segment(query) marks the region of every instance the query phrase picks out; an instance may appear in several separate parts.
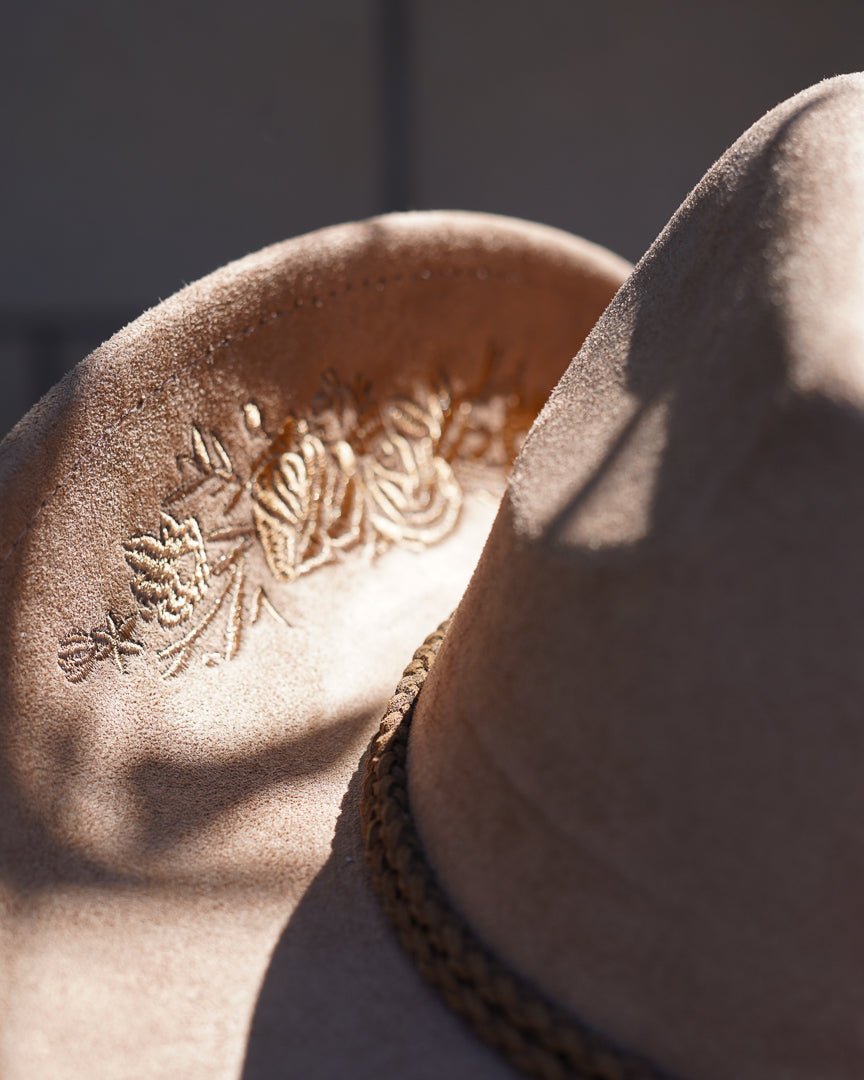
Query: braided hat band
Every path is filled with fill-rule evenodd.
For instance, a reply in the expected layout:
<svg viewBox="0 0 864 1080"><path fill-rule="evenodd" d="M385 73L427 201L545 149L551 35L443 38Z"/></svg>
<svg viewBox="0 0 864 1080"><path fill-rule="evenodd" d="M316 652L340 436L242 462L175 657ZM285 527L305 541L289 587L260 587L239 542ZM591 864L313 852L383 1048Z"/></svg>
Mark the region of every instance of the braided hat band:
<svg viewBox="0 0 864 1080"><path fill-rule="evenodd" d="M639 1057L621 1049L546 999L539 991L505 966L477 937L449 903L427 861L411 814L406 765L408 741L415 704L450 623L447 619L416 651L389 703L369 754L362 804L366 852L375 888L402 944L425 979L437 989L449 1007L468 1021L478 1036L499 1051L516 1069L541 1080L561 1080L575 1077L584 1080L670 1080L669 1076Z"/></svg>

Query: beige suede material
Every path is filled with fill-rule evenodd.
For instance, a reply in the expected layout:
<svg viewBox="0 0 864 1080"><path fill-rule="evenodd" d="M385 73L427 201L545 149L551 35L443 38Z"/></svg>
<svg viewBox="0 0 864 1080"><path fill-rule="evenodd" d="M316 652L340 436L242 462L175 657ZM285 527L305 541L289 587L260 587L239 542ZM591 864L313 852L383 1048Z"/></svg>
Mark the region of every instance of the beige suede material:
<svg viewBox="0 0 864 1080"><path fill-rule="evenodd" d="M576 1015L677 1073L702 1079L853 1078L864 1075L864 830L864 662L864 483L864 77L849 76L819 84L767 114L719 160L677 212L599 322L550 399L523 450L485 552L418 703L409 749L411 803L431 862L454 904L493 949Z"/></svg>
<svg viewBox="0 0 864 1080"><path fill-rule="evenodd" d="M361 375L381 401L445 374L458 383L539 407L630 268L607 251L547 228L478 214L406 214L331 229L273 247L227 267L145 314L76 368L0 445L3 716L0 720L0 1073L4 1078L65 1077L506 1076L510 1071L443 1008L399 951L368 887L360 849L356 775L383 705L413 648L459 601L494 517L506 464L486 465L482 483L466 484L458 521L423 551L396 542L377 555L358 548L293 580L280 580L264 560L260 531L239 541L237 562L217 560L236 540L208 538L209 587L193 515L171 489L205 475L196 504L212 517L252 454L270 452L256 422L277 430L291 410L303 416L322 393L322 374L332 368L343 386ZM225 600L174 675L155 650L191 626L225 582ZM316 459L293 453L266 480L288 514L287 477L311 475ZM393 406L390 426L433 423ZM149 608L132 587L136 580L163 593ZM452 499L452 477L440 464L434 476ZM349 469L345 448L330 470ZM317 514L326 492L303 509Z"/></svg>

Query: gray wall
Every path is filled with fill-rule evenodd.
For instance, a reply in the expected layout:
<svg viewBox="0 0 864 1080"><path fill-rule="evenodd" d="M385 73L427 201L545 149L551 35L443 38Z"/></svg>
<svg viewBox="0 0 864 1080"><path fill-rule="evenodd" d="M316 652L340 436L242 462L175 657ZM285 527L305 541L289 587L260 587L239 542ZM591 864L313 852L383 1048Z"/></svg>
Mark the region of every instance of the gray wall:
<svg viewBox="0 0 864 1080"><path fill-rule="evenodd" d="M229 259L306 229L404 206L475 208L522 215L572 229L637 259L705 169L746 126L774 103L824 76L864 66L864 4L857 0L733 0L722 4L627 0L600 3L554 0L253 0L245 4L174 0L137 3L19 1L6 7L0 46L0 129L3 133L0 178L0 433L8 427L63 371L136 313Z"/></svg>

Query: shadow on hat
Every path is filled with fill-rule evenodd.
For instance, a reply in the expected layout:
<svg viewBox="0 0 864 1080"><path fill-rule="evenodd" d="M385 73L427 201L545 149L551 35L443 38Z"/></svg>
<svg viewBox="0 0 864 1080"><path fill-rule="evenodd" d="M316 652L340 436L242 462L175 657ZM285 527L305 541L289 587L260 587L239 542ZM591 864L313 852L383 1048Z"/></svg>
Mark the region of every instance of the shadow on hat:
<svg viewBox="0 0 864 1080"><path fill-rule="evenodd" d="M856 899L861 870L859 544L863 537L860 329L863 82L849 76L813 87L760 120L707 174L594 325L628 270L614 255L549 229L477 215L413 214L315 233L231 265L144 315L76 369L0 445L4 515L0 543L4 596L2 782L4 1076L457 1076L854 1077L864 1065L857 986L863 951Z"/></svg>
<svg viewBox="0 0 864 1080"><path fill-rule="evenodd" d="M147 313L87 359L23 420L0 447L3 701L0 835L4 1017L0 1051L3 1076L232 1076L269 1070L307 1076L404 1070L417 1058L427 1074L475 1061L503 1068L416 977L365 885L356 812L345 796L407 655L460 600L494 518L509 467L536 413L630 267L603 249L551 229L482 215L434 213L402 215L331 229L271 248L227 267ZM298 950L272 1043L267 1037L270 957L286 924ZM357 836L344 855L332 855L334 827L351 819ZM409 1009L412 1021L393 1025L397 1007Z"/></svg>
<svg viewBox="0 0 864 1080"><path fill-rule="evenodd" d="M864 593L862 290L864 286L864 83L857 75L823 83L780 106L749 130L705 176L623 286L547 403L523 450L486 549L417 704L408 757L412 811L425 851L445 894L483 944L562 1009L677 1075L705 1077L857 1077L864 1066L860 989L864 943L859 912L864 856L858 822L864 812L861 597Z"/></svg>

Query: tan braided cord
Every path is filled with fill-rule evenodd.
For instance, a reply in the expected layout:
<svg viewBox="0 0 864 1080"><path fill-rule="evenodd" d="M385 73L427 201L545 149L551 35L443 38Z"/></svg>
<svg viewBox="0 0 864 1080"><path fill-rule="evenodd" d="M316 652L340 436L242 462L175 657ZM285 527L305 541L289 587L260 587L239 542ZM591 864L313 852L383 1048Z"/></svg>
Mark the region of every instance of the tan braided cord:
<svg viewBox="0 0 864 1080"><path fill-rule="evenodd" d="M362 809L367 857L374 885L401 942L426 980L438 990L449 1007L464 1018L481 1038L502 1053L511 1064L528 1076L549 1080L572 1077L593 1080L670 1080L669 1076L635 1055L623 1051L552 1003L492 954L450 905L427 862L411 814L407 787L406 760L410 727L415 703L447 630L449 619L418 648L396 689L371 748L366 773Z"/></svg>

